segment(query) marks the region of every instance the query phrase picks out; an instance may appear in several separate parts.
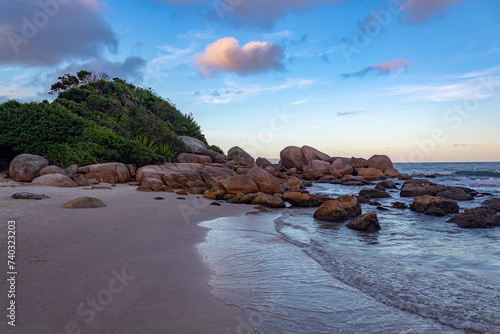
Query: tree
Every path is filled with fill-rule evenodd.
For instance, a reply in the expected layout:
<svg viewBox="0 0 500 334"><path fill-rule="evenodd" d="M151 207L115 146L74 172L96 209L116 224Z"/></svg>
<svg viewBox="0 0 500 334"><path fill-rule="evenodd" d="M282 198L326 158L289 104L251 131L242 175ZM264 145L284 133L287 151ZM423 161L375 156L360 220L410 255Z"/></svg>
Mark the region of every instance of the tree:
<svg viewBox="0 0 500 334"><path fill-rule="evenodd" d="M71 88L76 87L101 80L110 81L110 77L107 73L101 72L99 73L82 70L77 73L76 75L66 74L62 77L58 77L58 82L52 84L50 89L49 94L53 95L57 95L61 92L65 91Z"/></svg>

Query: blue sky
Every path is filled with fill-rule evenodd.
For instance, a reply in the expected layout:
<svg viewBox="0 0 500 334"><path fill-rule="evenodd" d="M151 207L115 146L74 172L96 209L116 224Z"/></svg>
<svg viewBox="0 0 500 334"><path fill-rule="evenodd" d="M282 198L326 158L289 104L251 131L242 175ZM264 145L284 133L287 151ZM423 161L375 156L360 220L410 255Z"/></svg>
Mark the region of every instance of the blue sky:
<svg viewBox="0 0 500 334"><path fill-rule="evenodd" d="M224 0L210 1L188 0L41 0L0 0L3 10L0 14L0 101L15 99L23 101L50 99L46 92L59 75L84 69L106 72L126 79L134 84L153 88L157 94L172 101L183 113L193 113L210 143L218 145L226 151L233 146L241 146L255 156L277 158L281 149L289 145L311 145L333 156L359 156L367 158L374 154L387 154L395 161L500 161L500 2L496 0L274 0Z"/></svg>

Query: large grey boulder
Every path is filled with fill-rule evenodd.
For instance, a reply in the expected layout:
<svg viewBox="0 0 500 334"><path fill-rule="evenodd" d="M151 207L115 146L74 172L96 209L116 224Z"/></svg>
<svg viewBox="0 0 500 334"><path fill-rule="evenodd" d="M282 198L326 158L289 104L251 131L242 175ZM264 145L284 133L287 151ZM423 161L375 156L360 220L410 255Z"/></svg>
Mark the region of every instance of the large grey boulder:
<svg viewBox="0 0 500 334"><path fill-rule="evenodd" d="M192 153L196 153L194 154L200 153L200 150L205 149L207 149L207 147L205 143L204 143L200 140L192 137L186 136L179 136L179 138L186 146L190 151Z"/></svg>
<svg viewBox="0 0 500 334"><path fill-rule="evenodd" d="M49 166L49 161L43 157L35 155L27 154L22 154L15 157L11 162L9 168L9 173L11 177L14 181L26 182L30 182L37 177L40 176L40 171L45 167Z"/></svg>
<svg viewBox="0 0 500 334"><path fill-rule="evenodd" d="M33 185L44 186L67 187L78 187L77 183L67 176L62 174L48 174L35 178L32 182Z"/></svg>
<svg viewBox="0 0 500 334"><path fill-rule="evenodd" d="M228 160L233 161L244 167L251 168L255 167L256 166L255 159L249 154L245 151L239 147L235 147L231 148L228 152L228 157L227 155Z"/></svg>

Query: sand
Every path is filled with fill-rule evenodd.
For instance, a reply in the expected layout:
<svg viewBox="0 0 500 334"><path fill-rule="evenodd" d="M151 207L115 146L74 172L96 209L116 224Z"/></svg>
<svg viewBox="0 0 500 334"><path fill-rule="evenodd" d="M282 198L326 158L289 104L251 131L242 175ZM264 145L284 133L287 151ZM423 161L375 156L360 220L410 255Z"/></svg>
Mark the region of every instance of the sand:
<svg viewBox="0 0 500 334"><path fill-rule="evenodd" d="M239 308L227 305L210 295L208 284L211 270L195 246L205 240L207 230L198 226L199 222L225 216L237 216L252 210L251 206L224 204L220 206L210 206L211 201L199 199L194 195L185 196L187 200L178 200L176 194L162 193L142 193L127 185L119 185L111 190L86 190L82 188L63 188L36 186L13 187L4 180L0 183L0 265L3 276L7 274L7 221L16 220L17 273L16 282L16 328L7 325L7 282L2 280L1 314L0 333L197 333L252 333L246 315ZM66 209L62 206L68 201L81 196L91 196L103 200L108 207L95 209ZM39 201L13 200L10 195L22 191L48 195L49 199ZM154 200L160 196L165 200Z"/></svg>

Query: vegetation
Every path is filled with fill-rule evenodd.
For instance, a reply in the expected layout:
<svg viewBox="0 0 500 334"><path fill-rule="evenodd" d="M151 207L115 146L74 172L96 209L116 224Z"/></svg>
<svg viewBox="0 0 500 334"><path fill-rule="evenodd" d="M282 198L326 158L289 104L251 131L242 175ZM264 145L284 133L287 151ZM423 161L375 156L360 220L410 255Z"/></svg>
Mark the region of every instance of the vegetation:
<svg viewBox="0 0 500 334"><path fill-rule="evenodd" d="M53 163L64 166L74 163L81 165L115 161L142 165L174 160L177 154L186 151L186 147L178 137L182 135L194 137L206 142L199 126L191 115L184 115L172 103L157 96L152 90L137 87L117 78L111 80L105 75L81 71L75 76L67 74L51 87L51 93L59 95L54 102L26 103L10 101L0 105L0 145L6 145L19 152L42 155Z"/></svg>

